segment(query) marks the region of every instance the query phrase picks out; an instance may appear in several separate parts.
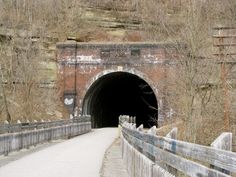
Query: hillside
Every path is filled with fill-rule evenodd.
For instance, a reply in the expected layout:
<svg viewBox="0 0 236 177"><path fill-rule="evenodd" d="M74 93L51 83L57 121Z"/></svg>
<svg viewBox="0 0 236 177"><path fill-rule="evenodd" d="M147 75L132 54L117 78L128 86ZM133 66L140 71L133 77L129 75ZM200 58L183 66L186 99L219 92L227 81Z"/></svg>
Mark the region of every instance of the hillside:
<svg viewBox="0 0 236 177"><path fill-rule="evenodd" d="M187 49L183 53L190 60L181 66L186 70L178 76L171 76L167 89L170 97L168 101L177 111L173 119L182 120L186 123L185 126L192 129L194 124L194 132L188 132L186 127L186 134L195 133L202 129L207 129L208 136L214 127L204 124L204 122L222 124L224 96L222 90L223 85L220 81L220 63L211 62L219 58L213 54L219 50L213 46L212 36L216 35L213 27L218 26L235 27L236 17L236 0L230 0L155 0L102 0L98 1L88 0L49 0L45 1L33 0L0 1L0 56L1 76L0 119L15 122L19 119L24 121L28 119L33 120L63 118L68 116L58 95L56 52L56 43L71 40L82 42L136 42L145 41L183 43L187 45ZM235 87L235 56L230 58L227 53L224 61L232 62L226 66L229 71L226 84L228 89L230 106L229 114L230 120L230 130L235 131L236 100ZM179 90L171 90L171 84L179 84ZM190 97L194 94L195 103L189 106ZM200 59L207 60L208 65L201 65ZM205 142L196 137L190 141ZM194 76L194 82L186 76ZM186 89L182 89L183 85L190 89L191 93ZM235 54L235 48L229 51ZM222 125L218 131L223 131Z"/></svg>

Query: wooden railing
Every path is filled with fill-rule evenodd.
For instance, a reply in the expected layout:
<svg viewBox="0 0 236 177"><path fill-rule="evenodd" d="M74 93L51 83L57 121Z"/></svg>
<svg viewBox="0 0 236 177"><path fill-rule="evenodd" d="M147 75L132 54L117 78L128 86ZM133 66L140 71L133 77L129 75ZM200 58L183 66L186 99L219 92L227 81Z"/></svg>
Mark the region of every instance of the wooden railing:
<svg viewBox="0 0 236 177"><path fill-rule="evenodd" d="M0 137L0 155L8 155L8 153L19 150L31 147L31 146L35 146L38 144L54 140L61 139L66 139L79 135L86 133L90 131L91 131L91 122L90 117L82 118L81 118L74 120L61 121L54 124L52 122L50 125L46 125L47 123L40 124L40 125L40 129L39 126L35 127L35 123L29 128L23 130L27 130L22 132L23 128L19 133L19 131L15 133L9 133L1 134ZM35 128L39 128L37 129L33 129Z"/></svg>
<svg viewBox="0 0 236 177"><path fill-rule="evenodd" d="M166 137L156 136L155 127L152 127L147 133L143 131L142 126L137 128L135 124L127 123L122 123L122 154L128 168L129 174L136 177L144 177L148 176L153 177L161 175L172 176L177 176L181 174L197 177L202 176L218 176L225 177L230 176L230 174L236 173L236 153L231 152L232 142L232 133L224 133L213 142L211 147L194 144L174 139L177 135L177 130L175 127ZM146 168L142 167L146 165Z"/></svg>
<svg viewBox="0 0 236 177"><path fill-rule="evenodd" d="M136 117L129 116L125 115L120 115L119 118L119 125L123 125L123 123L126 123L124 122L129 123L136 123Z"/></svg>
<svg viewBox="0 0 236 177"><path fill-rule="evenodd" d="M90 116L86 115L87 116L81 116L78 118L70 119L66 119L50 121L39 121L27 122L9 123L0 124L0 134L6 133L10 133L26 131L38 129L55 127L64 125L72 123L88 122L92 121L91 120Z"/></svg>

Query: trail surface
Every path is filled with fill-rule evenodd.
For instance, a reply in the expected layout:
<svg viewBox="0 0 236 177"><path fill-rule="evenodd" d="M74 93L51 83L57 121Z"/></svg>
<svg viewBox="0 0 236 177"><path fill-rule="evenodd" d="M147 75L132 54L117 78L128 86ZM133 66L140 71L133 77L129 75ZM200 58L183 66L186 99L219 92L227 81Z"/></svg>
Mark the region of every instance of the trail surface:
<svg viewBox="0 0 236 177"><path fill-rule="evenodd" d="M118 132L117 128L104 128L102 129L96 129L91 132L52 146L32 154L26 156L20 159L10 163L0 168L0 177L99 177L99 171L102 165L103 157L106 150L111 144L117 136Z"/></svg>

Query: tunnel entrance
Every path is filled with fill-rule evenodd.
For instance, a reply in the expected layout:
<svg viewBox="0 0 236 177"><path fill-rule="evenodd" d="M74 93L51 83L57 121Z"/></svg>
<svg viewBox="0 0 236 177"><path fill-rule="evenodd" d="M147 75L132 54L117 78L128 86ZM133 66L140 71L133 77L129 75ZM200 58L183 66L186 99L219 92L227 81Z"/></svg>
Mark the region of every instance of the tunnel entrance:
<svg viewBox="0 0 236 177"><path fill-rule="evenodd" d="M151 87L142 79L136 75L125 72L115 72L103 76L94 82L87 92L83 101L83 106L82 110L83 114L91 115L93 128L108 127L118 127L118 119L119 115L124 115L135 116L137 125L144 124L144 127L150 127L157 124L158 108L157 100L155 95Z"/></svg>

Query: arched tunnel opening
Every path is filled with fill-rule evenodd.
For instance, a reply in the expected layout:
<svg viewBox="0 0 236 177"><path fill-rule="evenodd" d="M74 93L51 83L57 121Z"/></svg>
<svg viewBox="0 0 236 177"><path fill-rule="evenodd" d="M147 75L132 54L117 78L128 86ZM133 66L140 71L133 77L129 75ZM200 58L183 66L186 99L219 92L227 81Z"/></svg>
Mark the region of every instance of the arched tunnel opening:
<svg viewBox="0 0 236 177"><path fill-rule="evenodd" d="M87 92L83 101L83 105L82 112L87 115L91 115L92 123L92 128L111 127L118 127L118 119L119 115L124 115L135 116L137 125L143 124L147 128L157 124L158 114L158 106L156 97L153 90L148 83L136 75L125 72L115 72L103 76L94 82Z"/></svg>

